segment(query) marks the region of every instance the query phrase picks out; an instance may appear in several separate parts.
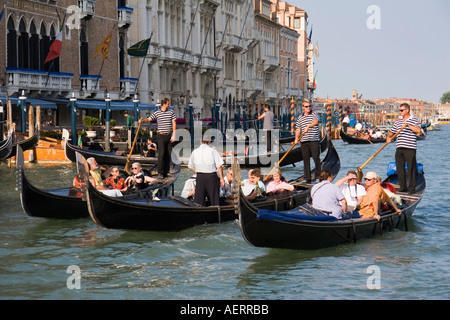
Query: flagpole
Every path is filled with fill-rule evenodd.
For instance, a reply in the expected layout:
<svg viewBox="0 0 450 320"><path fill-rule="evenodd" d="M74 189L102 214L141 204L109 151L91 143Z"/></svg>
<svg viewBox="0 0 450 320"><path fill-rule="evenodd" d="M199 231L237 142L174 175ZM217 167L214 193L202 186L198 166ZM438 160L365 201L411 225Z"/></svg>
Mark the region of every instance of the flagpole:
<svg viewBox="0 0 450 320"><path fill-rule="evenodd" d="M48 81L50 76L50 72L53 67L54 63L54 62L56 58L52 60L51 64L47 73L47 75L46 82L44 87L47 87Z"/></svg>
<svg viewBox="0 0 450 320"><path fill-rule="evenodd" d="M147 53L146 53L143 60L138 77L138 79L136 83L134 96L136 96L138 88L138 84L140 80L140 78L145 61L147 57ZM149 40L149 46L150 44L151 40L153 33L153 32L152 30ZM148 53L148 49L147 47L147 51Z"/></svg>

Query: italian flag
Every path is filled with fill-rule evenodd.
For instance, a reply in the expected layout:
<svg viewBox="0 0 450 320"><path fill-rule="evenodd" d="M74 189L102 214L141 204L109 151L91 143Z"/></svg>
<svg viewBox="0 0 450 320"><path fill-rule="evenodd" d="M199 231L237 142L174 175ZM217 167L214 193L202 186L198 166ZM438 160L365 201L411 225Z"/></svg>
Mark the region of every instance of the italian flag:
<svg viewBox="0 0 450 320"><path fill-rule="evenodd" d="M65 23L65 19L62 24L60 32L58 34L53 42L50 47L49 52L44 63L46 63L60 56L61 52L62 42L62 38L63 28Z"/></svg>

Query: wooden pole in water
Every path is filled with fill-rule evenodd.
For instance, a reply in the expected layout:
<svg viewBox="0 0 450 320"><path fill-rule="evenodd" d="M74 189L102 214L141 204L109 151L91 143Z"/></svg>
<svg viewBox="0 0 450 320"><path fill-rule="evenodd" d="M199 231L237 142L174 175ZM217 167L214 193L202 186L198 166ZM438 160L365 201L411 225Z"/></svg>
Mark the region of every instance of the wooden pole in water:
<svg viewBox="0 0 450 320"><path fill-rule="evenodd" d="M34 133L34 110L33 105L30 104L28 113L28 117L29 129L28 128L29 133L29 137L32 137ZM35 160L35 147L29 149L29 162L34 162Z"/></svg>

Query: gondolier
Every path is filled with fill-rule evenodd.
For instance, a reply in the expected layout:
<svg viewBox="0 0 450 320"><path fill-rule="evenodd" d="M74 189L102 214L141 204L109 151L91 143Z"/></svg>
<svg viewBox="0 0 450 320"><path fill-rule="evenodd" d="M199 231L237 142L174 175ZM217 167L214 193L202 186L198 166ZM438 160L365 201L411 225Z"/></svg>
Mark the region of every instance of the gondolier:
<svg viewBox="0 0 450 320"><path fill-rule="evenodd" d="M206 205L206 195L209 199L212 206L219 205L219 198L220 190L224 185L224 181L222 167L224 163L223 159L217 150L214 149L209 146L209 141L203 140L202 141L201 145L193 151L189 160L188 167L197 174L194 201L201 205Z"/></svg>
<svg viewBox="0 0 450 320"><path fill-rule="evenodd" d="M296 128L294 145L301 141L301 147L304 165L304 178L306 182L311 182L310 158L312 157L315 163L315 177L316 181L319 181L319 176L321 171L320 162L320 146L319 142L320 138L318 124L319 124L318 115L312 111L310 101L304 98L303 103L304 113L300 115L296 122L295 126ZM300 141L299 142L300 133L304 133Z"/></svg>
<svg viewBox="0 0 450 320"><path fill-rule="evenodd" d="M406 103L402 103L399 108L399 112L402 117L395 122L387 137L386 142L390 143L393 136L400 130L403 130L398 134L397 138L395 158L398 177L400 187L399 192L407 192L414 195L416 184L416 175L417 171L416 166L416 150L417 134L421 132L421 128L419 120L410 114L410 106ZM406 172L410 178L409 185L407 187L406 177ZM407 165L407 173L405 169L405 162Z"/></svg>
<svg viewBox="0 0 450 320"><path fill-rule="evenodd" d="M158 149L158 177L159 179L167 177L169 173L171 158L172 144L175 140L176 124L176 116L172 110L168 110L170 102L168 98L164 98L161 102L161 106L160 110L155 111L151 116L146 119L140 119L139 122L149 122L155 120L157 121L157 137L156 141Z"/></svg>

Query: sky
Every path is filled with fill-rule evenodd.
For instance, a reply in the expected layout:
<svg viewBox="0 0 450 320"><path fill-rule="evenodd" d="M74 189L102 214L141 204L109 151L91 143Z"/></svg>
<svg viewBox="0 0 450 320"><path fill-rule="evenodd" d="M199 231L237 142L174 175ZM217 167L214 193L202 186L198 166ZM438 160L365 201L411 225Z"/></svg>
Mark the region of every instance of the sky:
<svg viewBox="0 0 450 320"><path fill-rule="evenodd" d="M450 91L450 0L286 0L289 4L306 10L308 17L308 36L312 25L312 44L318 43L319 57L314 59L314 67L317 72L317 88L315 92L316 97L324 98L351 99L353 90L357 90L363 99L409 98L438 103L443 93Z"/></svg>

